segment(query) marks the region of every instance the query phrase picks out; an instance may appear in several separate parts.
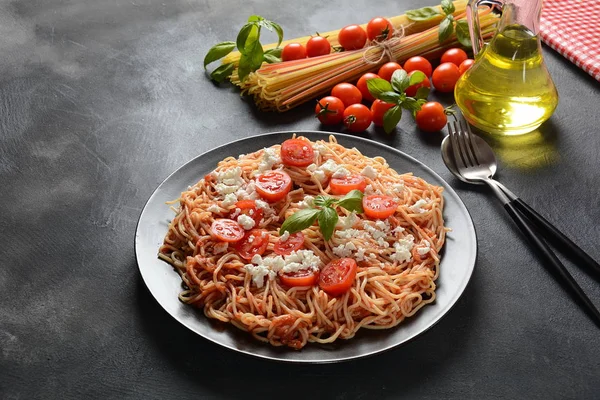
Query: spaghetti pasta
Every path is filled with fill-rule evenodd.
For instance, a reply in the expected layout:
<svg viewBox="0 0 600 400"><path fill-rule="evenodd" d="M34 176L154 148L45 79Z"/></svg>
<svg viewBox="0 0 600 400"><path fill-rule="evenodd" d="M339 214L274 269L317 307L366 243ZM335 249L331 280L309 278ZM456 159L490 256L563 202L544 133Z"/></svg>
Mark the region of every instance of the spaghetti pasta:
<svg viewBox="0 0 600 400"><path fill-rule="evenodd" d="M393 170L382 157L367 158L356 148L345 148L331 135L328 141L311 142L300 136L314 152L314 162L307 166L292 166L282 163L279 144L237 157L227 157L219 163L214 171L182 193L158 256L172 265L181 276L183 288L179 296L181 302L202 308L206 317L228 323L249 332L257 339L275 346L285 345L299 350L309 342L323 343L352 338L359 329L387 329L397 325L434 300L440 260L439 253L444 243L446 230L442 214L444 202L442 189L408 173L400 174ZM332 197L331 178L345 174L359 175L366 181L365 194L380 194L393 198L397 209L385 219L375 219L339 207L339 220L330 239L326 239L316 223L302 231L302 249L283 255L276 247L288 240L289 232L279 232L283 221L300 210L310 209L316 196L322 195ZM303 270L316 274L332 261L341 258L351 258L357 262L356 275L348 290L334 297L318 284L289 287L282 278L284 272ZM265 202L255 188L261 175L273 170L286 172L295 185L281 200ZM239 246L240 240L224 241L214 227L215 221L236 220L244 229L245 246ZM256 206L247 214L239 200L254 200ZM244 255L247 245L258 252ZM249 233L258 228L261 233L254 236Z"/></svg>

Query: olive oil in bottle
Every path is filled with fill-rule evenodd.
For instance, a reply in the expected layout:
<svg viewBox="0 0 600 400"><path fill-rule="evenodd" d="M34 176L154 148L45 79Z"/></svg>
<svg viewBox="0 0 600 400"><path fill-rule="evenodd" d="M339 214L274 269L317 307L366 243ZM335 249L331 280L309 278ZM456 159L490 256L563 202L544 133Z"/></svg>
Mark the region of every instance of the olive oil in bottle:
<svg viewBox="0 0 600 400"><path fill-rule="evenodd" d="M455 87L455 96L456 102L467 120L473 125L484 131L503 136L524 134L534 130L551 116L558 103L558 93L543 61L539 38L523 25L512 24L503 27L478 55L473 66L460 78Z"/></svg>

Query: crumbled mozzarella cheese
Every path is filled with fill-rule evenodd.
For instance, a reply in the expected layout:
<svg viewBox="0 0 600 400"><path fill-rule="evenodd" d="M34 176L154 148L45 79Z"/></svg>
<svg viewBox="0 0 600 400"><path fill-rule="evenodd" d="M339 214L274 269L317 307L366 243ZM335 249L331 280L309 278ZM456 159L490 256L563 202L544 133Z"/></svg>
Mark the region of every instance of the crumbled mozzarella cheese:
<svg viewBox="0 0 600 400"><path fill-rule="evenodd" d="M332 173L336 171L337 170L339 166L338 165L334 160L330 159L329 159L318 168L323 171L328 173Z"/></svg>
<svg viewBox="0 0 600 400"><path fill-rule="evenodd" d="M214 254L218 254L227 252L229 242L220 242L214 245Z"/></svg>
<svg viewBox="0 0 600 400"><path fill-rule="evenodd" d="M317 165L314 163L311 164L306 167L306 170L309 172L315 172L317 169Z"/></svg>
<svg viewBox="0 0 600 400"><path fill-rule="evenodd" d="M369 233L370 233L374 240L378 240L386 237L389 232L390 227L389 222L383 223L383 221L378 220L375 224L375 226L370 225L366 220L363 224L363 229ZM379 224L377 223L382 222Z"/></svg>
<svg viewBox="0 0 600 400"><path fill-rule="evenodd" d="M313 144L313 147L314 151L322 155L327 153L329 150L323 143L317 142Z"/></svg>
<svg viewBox="0 0 600 400"><path fill-rule="evenodd" d="M297 250L284 257L285 264L281 270L285 273L296 272L302 270L311 269L317 271L321 262L320 258L314 254L312 250Z"/></svg>
<svg viewBox="0 0 600 400"><path fill-rule="evenodd" d="M221 210L219 206L215 204L213 204L206 210L212 213L220 213Z"/></svg>
<svg viewBox="0 0 600 400"><path fill-rule="evenodd" d="M339 217L338 222L335 226L345 230L346 229L352 228L359 219L358 218L356 214L357 213L353 211L351 214L346 217Z"/></svg>
<svg viewBox="0 0 600 400"><path fill-rule="evenodd" d="M343 178L347 177L351 175L351 172L347 169L344 167L340 167L336 169L332 176L334 178Z"/></svg>
<svg viewBox="0 0 600 400"><path fill-rule="evenodd" d="M326 175L324 171L320 170L317 170L313 172L313 176L315 176L318 180L322 182L323 181L326 179Z"/></svg>
<svg viewBox="0 0 600 400"><path fill-rule="evenodd" d="M342 239L360 238L364 238L368 236L364 231L356 229L350 228L346 228L348 229L340 229L336 230L334 234L338 237Z"/></svg>
<svg viewBox="0 0 600 400"><path fill-rule="evenodd" d="M402 226L399 226L395 227L392 231L392 233L401 233L405 231L405 228L401 227Z"/></svg>
<svg viewBox="0 0 600 400"><path fill-rule="evenodd" d="M401 239L394 243L394 247L395 251L391 256L392 259L397 261L401 263L405 261L409 261L412 257L411 251L413 247L414 243L414 237L411 235L407 235L405 238Z"/></svg>
<svg viewBox="0 0 600 400"><path fill-rule="evenodd" d="M264 258L256 253L251 260L251 264L246 264L244 267L246 271L250 274L255 285L260 289L264 284L264 278L269 276L269 279L274 279L278 271L282 269L284 265L284 261L282 257L278 256Z"/></svg>
<svg viewBox="0 0 600 400"><path fill-rule="evenodd" d="M412 212L417 213L423 213L427 211L421 207L430 203L423 199L419 199L416 203L409 207Z"/></svg>
<svg viewBox="0 0 600 400"><path fill-rule="evenodd" d="M363 248L359 248L357 252L355 253L355 257L357 261L364 261L365 259L365 249Z"/></svg>
<svg viewBox="0 0 600 400"><path fill-rule="evenodd" d="M290 236L290 232L289 231L285 231L280 237L280 241L283 242L288 240Z"/></svg>
<svg viewBox="0 0 600 400"><path fill-rule="evenodd" d="M230 193L226 195L222 203L222 207L224 207L226 208L230 206L235 204L238 200L237 196L233 193Z"/></svg>
<svg viewBox="0 0 600 400"><path fill-rule="evenodd" d="M417 248L417 253L422 256L428 254L431 248L430 246L430 242L426 240L422 240L420 244L422 245Z"/></svg>
<svg viewBox="0 0 600 400"><path fill-rule="evenodd" d="M249 199L254 200L259 198L259 196L257 192L256 191L256 186L254 181L250 181L245 187L246 188L239 187L235 192L235 194L239 200L244 200Z"/></svg>
<svg viewBox="0 0 600 400"><path fill-rule="evenodd" d="M405 187L404 183L399 183L397 184L393 184L390 188L386 190L386 194L392 196L397 196L402 193L405 189Z"/></svg>
<svg viewBox="0 0 600 400"><path fill-rule="evenodd" d="M377 178L378 174L377 170L375 170L372 166L368 165L361 171L361 174L371 179L373 179Z"/></svg>
<svg viewBox="0 0 600 400"><path fill-rule="evenodd" d="M333 253L337 256L341 258L349 257L352 255L352 251L346 247L346 244L341 244L337 246L332 248Z"/></svg>
<svg viewBox="0 0 600 400"><path fill-rule="evenodd" d="M246 230L248 230L254 227L255 223L254 219L247 215L243 214L237 218L237 222Z"/></svg>
<svg viewBox="0 0 600 400"><path fill-rule="evenodd" d="M220 195L225 195L236 192L244 183L244 181L241 176L242 174L242 169L239 167L235 167L233 168L229 168L223 171L214 171L213 175L215 178L217 183L215 186L215 188Z"/></svg>
<svg viewBox="0 0 600 400"><path fill-rule="evenodd" d="M281 159L276 150L272 148L265 148L263 152L262 158L259 164L258 171L260 172L264 172L268 170L271 170L274 165L281 163Z"/></svg>
<svg viewBox="0 0 600 400"><path fill-rule="evenodd" d="M302 209L307 208L312 208L314 205L314 197L309 195L306 195L303 200L298 203L298 207Z"/></svg>
<svg viewBox="0 0 600 400"><path fill-rule="evenodd" d="M275 214L275 210L266 202L258 199L259 200L255 200L256 206L259 209L263 210L263 215L268 218L269 217Z"/></svg>

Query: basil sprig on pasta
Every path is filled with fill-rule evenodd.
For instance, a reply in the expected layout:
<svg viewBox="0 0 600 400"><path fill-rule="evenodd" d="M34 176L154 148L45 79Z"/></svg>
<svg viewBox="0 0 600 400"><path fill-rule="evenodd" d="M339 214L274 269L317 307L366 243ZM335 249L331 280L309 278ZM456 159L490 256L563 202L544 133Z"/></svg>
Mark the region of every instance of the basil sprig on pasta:
<svg viewBox="0 0 600 400"><path fill-rule="evenodd" d="M359 213L363 213L362 203L363 193L358 190L352 190L342 198L338 199L331 197L320 195L315 198L313 204L315 205L311 208L300 210L295 213L286 219L279 230L280 235L287 231L291 234L300 231L309 227L317 221L325 240L329 240L332 235L339 218L336 207L342 207L349 211L353 211Z"/></svg>

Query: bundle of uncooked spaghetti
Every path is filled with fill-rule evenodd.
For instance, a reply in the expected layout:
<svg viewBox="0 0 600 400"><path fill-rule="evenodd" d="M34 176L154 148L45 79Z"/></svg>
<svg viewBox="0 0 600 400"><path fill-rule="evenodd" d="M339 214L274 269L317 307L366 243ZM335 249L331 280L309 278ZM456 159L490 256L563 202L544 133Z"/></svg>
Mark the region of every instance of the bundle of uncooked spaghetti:
<svg viewBox="0 0 600 400"><path fill-rule="evenodd" d="M432 59L440 56L447 48L459 46L458 39L454 33L441 44L438 39L438 25L434 23L431 27L420 32L407 34L416 28L407 22L407 26L393 24L396 31L393 37L383 42L373 43L363 49L339 52L317 57L263 65L260 69L251 74L242 82L238 78L237 69L231 76L231 82L240 87L243 93L254 96L255 102L260 109L280 112L288 110L328 92L338 83L355 81L364 73L378 70L380 66L390 61L403 62L409 58L417 55ZM493 35L498 18L488 7L481 7L479 11L480 26L483 38ZM455 13L454 17L457 21L465 18L464 3L460 12ZM222 62L235 62L237 57L234 53ZM404 16L390 19L397 23L401 20L410 21ZM456 2L458 8L462 2ZM273 46L268 44L265 49Z"/></svg>

